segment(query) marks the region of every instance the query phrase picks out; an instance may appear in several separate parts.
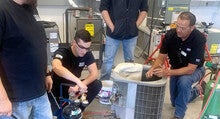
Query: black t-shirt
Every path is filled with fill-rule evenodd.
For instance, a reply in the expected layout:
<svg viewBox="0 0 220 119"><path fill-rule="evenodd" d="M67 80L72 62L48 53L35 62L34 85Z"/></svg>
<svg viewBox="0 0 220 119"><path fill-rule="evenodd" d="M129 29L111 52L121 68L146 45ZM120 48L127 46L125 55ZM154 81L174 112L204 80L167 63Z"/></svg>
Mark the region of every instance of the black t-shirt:
<svg viewBox="0 0 220 119"><path fill-rule="evenodd" d="M114 25L114 31L112 32L110 28L107 25L106 32L107 36L110 36L111 38L123 40L124 39L129 39L138 36L138 29L136 23L137 20L140 13L140 12L145 11L147 12L148 10L148 0L101 0L99 9L101 13L103 10L107 10L112 21Z"/></svg>
<svg viewBox="0 0 220 119"><path fill-rule="evenodd" d="M54 52L54 59L59 59L62 63L62 65L75 75L75 76L79 78L81 75L82 71L85 66L88 66L95 62L94 55L93 57L92 52L88 52L82 57L78 57L74 56L72 52L70 47L66 48L60 48ZM68 80L58 76L55 72L53 75L53 91L55 96L59 96L60 84L63 83L74 84L74 83ZM64 91L62 92L66 92L68 91ZM67 95L66 93L63 95Z"/></svg>
<svg viewBox="0 0 220 119"><path fill-rule="evenodd" d="M19 5L12 0L1 0L0 3L0 73L1 79L8 95L11 101L24 101L33 99L43 95L46 91L45 86L45 76L47 64L46 41L46 36L42 24L38 23L35 17L34 13L33 8L26 5Z"/></svg>
<svg viewBox="0 0 220 119"><path fill-rule="evenodd" d="M171 63L171 68L175 69L183 67L186 67L188 64L189 63L197 65L199 67L203 66L204 60L205 46L206 40L202 33L196 29L194 29L188 38L184 41L183 41L177 36L176 29L172 29L166 33L165 38L163 41L162 46L160 50L160 53L164 54L168 54L169 60L170 65Z"/></svg>

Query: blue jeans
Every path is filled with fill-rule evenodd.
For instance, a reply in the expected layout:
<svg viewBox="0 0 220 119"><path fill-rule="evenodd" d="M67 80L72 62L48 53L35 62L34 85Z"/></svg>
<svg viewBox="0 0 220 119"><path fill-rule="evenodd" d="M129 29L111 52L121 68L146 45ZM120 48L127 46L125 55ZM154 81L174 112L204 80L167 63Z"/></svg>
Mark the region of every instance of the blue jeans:
<svg viewBox="0 0 220 119"><path fill-rule="evenodd" d="M104 53L104 57L101 69L101 73L100 80L109 80L110 78L112 67L117 51L119 47L120 43L122 43L123 49L123 53L125 62L134 62L134 52L136 45L137 41L137 37L134 37L130 39L126 39L120 40L114 39L110 37L106 36L105 49Z"/></svg>
<svg viewBox="0 0 220 119"><path fill-rule="evenodd" d="M47 93L44 94L44 95L38 98L23 102L13 102L12 105L13 109L12 114L13 115L12 117L0 116L0 119L51 119L53 118L51 108L50 103L48 99Z"/></svg>
<svg viewBox="0 0 220 119"><path fill-rule="evenodd" d="M196 87L192 87L193 83L198 82L205 74L205 68L203 67L199 67L201 68L197 68L194 73L190 75L172 76L170 78L170 99L172 104L175 108L175 113L174 113L176 117L184 117L186 109L187 109L187 104L192 101L197 97L199 96L199 91Z"/></svg>

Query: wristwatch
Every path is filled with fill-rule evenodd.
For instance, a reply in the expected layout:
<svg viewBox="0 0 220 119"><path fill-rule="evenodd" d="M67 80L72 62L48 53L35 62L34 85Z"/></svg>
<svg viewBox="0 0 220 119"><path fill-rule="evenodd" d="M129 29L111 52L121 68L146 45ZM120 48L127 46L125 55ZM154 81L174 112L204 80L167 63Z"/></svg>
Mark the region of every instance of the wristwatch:
<svg viewBox="0 0 220 119"><path fill-rule="evenodd" d="M51 71L50 71L48 72L47 72L45 76L48 77L46 76L51 76Z"/></svg>

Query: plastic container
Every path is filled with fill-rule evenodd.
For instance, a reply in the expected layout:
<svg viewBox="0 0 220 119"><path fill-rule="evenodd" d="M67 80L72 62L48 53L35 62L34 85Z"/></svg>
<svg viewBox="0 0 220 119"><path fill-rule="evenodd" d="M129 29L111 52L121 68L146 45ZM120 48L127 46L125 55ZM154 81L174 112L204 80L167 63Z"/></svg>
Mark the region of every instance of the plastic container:
<svg viewBox="0 0 220 119"><path fill-rule="evenodd" d="M113 81L109 80L103 80L102 83L102 88L98 95L99 95L99 102L102 104L110 105L111 104L110 99L111 95L112 95Z"/></svg>

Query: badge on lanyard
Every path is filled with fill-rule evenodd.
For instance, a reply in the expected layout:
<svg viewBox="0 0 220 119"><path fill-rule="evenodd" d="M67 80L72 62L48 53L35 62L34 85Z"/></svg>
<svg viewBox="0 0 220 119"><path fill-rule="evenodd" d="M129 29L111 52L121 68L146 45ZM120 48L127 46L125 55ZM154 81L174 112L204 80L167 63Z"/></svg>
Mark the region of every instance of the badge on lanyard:
<svg viewBox="0 0 220 119"><path fill-rule="evenodd" d="M181 51L181 54L186 57L187 55L187 53L183 51Z"/></svg>

